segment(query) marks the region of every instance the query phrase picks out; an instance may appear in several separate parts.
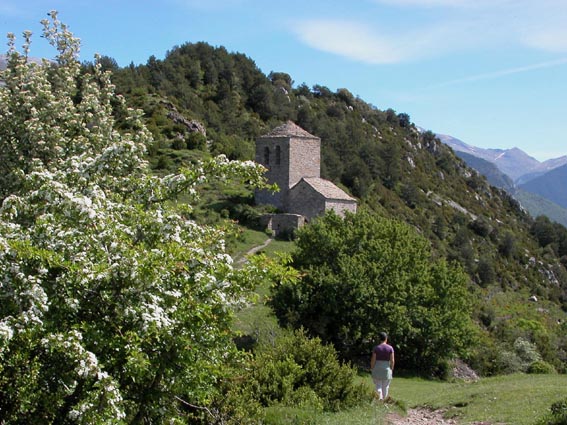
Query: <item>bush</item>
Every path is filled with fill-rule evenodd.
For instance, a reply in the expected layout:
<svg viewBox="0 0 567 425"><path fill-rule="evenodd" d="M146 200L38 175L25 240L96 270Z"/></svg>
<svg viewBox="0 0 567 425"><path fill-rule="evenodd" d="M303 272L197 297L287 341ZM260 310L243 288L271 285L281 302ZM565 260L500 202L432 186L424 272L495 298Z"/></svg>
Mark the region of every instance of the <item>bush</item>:
<svg viewBox="0 0 567 425"><path fill-rule="evenodd" d="M550 410L553 417L557 419L557 424L567 424L567 397L566 399L559 401L554 402L551 406Z"/></svg>
<svg viewBox="0 0 567 425"><path fill-rule="evenodd" d="M517 353L505 350L497 356L495 360L496 366L494 372L504 374L511 374L525 371L521 358L519 357Z"/></svg>
<svg viewBox="0 0 567 425"><path fill-rule="evenodd" d="M567 397L566 399L557 401L552 404L550 408L550 412L543 418L538 422L538 425L567 425Z"/></svg>
<svg viewBox="0 0 567 425"><path fill-rule="evenodd" d="M340 364L336 352L332 346L322 344L319 338L310 339L301 328L300 330L285 333L271 343L260 343L252 367L251 384L261 403L265 406L271 406L281 404L290 407L309 407L316 410L327 410L334 411L354 406L369 397L364 386L354 384L356 372L350 365Z"/></svg>
<svg viewBox="0 0 567 425"><path fill-rule="evenodd" d="M527 373L534 374L552 374L556 373L556 371L554 367L550 364L544 361L536 361L532 363L531 363L527 370Z"/></svg>
<svg viewBox="0 0 567 425"><path fill-rule="evenodd" d="M190 423L196 425L204 425L213 423L217 424L234 425L251 425L260 423L264 413L262 407L254 395L244 383L246 379L243 375L246 369L243 365L229 364L226 370L226 374L224 378L218 381L217 390L210 399L206 409L191 406L181 403L181 407L185 410L186 415Z"/></svg>
<svg viewBox="0 0 567 425"><path fill-rule="evenodd" d="M512 347L497 344L493 345L489 345L489 349L485 350L485 357L491 365L481 365L482 372L489 375L494 374L531 373L553 373L549 368L554 371L553 366L542 360L535 344L522 337L518 337L514 342ZM489 366L482 370L483 367ZM533 371L529 371L533 367Z"/></svg>
<svg viewBox="0 0 567 425"><path fill-rule="evenodd" d="M193 132L188 135L186 142L186 145L187 149L199 149L203 150L205 149L207 145L207 141L206 136L199 132Z"/></svg>

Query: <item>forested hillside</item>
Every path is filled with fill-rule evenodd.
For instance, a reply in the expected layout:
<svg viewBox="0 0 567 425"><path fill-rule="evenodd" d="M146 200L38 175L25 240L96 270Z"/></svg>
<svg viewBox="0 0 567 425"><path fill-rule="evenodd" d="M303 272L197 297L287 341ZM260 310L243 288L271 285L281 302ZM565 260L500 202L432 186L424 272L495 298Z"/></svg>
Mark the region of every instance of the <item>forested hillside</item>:
<svg viewBox="0 0 567 425"><path fill-rule="evenodd" d="M110 57L82 66L77 60L80 43L52 11L44 23L43 35L58 52L56 62L31 63L28 59L31 33L24 33L23 53L18 52L13 34L8 36L8 68L0 73L0 247L0 416L5 423L70 423L278 423L266 419L280 407L330 413L369 402L372 395L356 378L356 370L341 360L357 360L362 354L364 370L377 331L386 325L406 371L446 377L452 360L464 360L482 375L516 372L553 373L567 370L566 294L567 230L543 217L532 219L504 192L491 186L429 132L417 131L407 114L379 110L342 88L335 93L322 86L295 85L287 73L263 74L250 58L202 43L175 47L163 61L152 57L146 65L119 68ZM278 261L259 256L236 268L225 244L245 225L255 225L262 210L253 204L253 187L266 188L262 167L249 161L229 161L222 153L233 159L252 159L254 138L289 118L322 140L323 174L359 198L360 211L343 219L331 213L298 231L294 252ZM277 329L247 345L237 346L232 313L254 304L254 291L262 289L280 324L291 325L296 330Z"/></svg>
<svg viewBox="0 0 567 425"><path fill-rule="evenodd" d="M401 220L413 226L429 240L436 256L454 260L462 265L470 277L472 291L479 295L474 316L483 329L494 337L494 344L504 343L510 348L518 337L524 337L536 344L546 359L560 369L565 369L567 344L565 325L561 323L567 309L567 231L563 226L546 221L534 221L507 192L489 185L485 179L469 167L429 131L418 132L407 114L378 109L343 88L334 92L323 86L308 87L294 82L291 76L283 72L262 73L250 58L202 43L174 47L162 61L151 56L146 65L118 68L112 59L104 58L103 63L113 71L117 90L125 95L129 103L143 109L149 127L158 143L152 152L154 164L172 166L171 160L187 149L217 154L224 153L231 158L252 159L254 139L288 118L322 140L322 175L347 189L360 200L361 205L384 216ZM499 366L489 359L483 367L489 371L497 371ZM190 121L199 122L207 132L191 129ZM538 303L527 301L533 294L538 298Z"/></svg>

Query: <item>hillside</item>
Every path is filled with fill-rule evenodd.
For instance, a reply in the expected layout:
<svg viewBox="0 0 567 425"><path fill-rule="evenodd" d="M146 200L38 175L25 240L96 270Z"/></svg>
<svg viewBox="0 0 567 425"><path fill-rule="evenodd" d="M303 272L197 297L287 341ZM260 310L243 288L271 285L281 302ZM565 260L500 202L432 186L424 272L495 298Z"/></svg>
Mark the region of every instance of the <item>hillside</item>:
<svg viewBox="0 0 567 425"><path fill-rule="evenodd" d="M514 193L515 187L513 180L505 174L493 163L469 153L462 151L456 151L456 155L463 159L467 164L469 166L485 176L490 184L494 186L505 190L509 193Z"/></svg>
<svg viewBox="0 0 567 425"><path fill-rule="evenodd" d="M550 219L567 227L567 208L564 208L540 195L530 192L524 190L520 188L514 192L514 196L526 210L528 210L532 216L536 217L542 215L549 217Z"/></svg>
<svg viewBox="0 0 567 425"><path fill-rule="evenodd" d="M567 363L567 339L561 323L565 323L567 306L567 273L559 257L567 255L567 237L551 223L536 223L508 193L490 185L486 179L470 168L430 131L419 132L407 114L388 109L380 110L344 89L334 91L319 85L295 84L291 76L283 72L262 73L250 58L202 43L174 47L162 61L151 56L146 65L118 68L110 58L104 58L105 67L114 71L114 83L130 104L144 110L148 125L157 143L149 149L156 172L164 172L198 155L225 153L231 158L252 159L255 138L287 120L291 120L310 133L322 138L322 176L347 190L359 199L361 206L381 215L409 223L428 239L437 256L461 263L471 279L470 290L478 301L474 317L482 332L489 336L490 353L483 364L474 365L486 373L497 373L501 366L492 358L498 350L512 350L517 338L524 337L536 344L546 360L562 371ZM225 197L223 214L244 222L253 216L254 207L250 196L242 195L236 200ZM552 238L542 237L546 230L551 230ZM534 293L538 299L537 304L528 300Z"/></svg>
<svg viewBox="0 0 567 425"><path fill-rule="evenodd" d="M522 189L539 195L552 201L562 207L567 208L567 188L564 183L567 178L567 165L564 165L520 185Z"/></svg>
<svg viewBox="0 0 567 425"><path fill-rule="evenodd" d="M439 135L440 140L455 150L456 155L463 159L468 165L486 177L489 183L508 192L534 217L544 215L565 226L567 225L567 210L549 197L562 198L563 182L561 174L554 173L555 170L563 166L567 157L563 156L558 158L548 160L541 163L517 150L516 155L516 160L510 162L506 156L494 157L496 150L484 149L469 145L451 136ZM502 165L507 165L508 169L519 175L515 182L503 171ZM535 183L525 184L535 179Z"/></svg>

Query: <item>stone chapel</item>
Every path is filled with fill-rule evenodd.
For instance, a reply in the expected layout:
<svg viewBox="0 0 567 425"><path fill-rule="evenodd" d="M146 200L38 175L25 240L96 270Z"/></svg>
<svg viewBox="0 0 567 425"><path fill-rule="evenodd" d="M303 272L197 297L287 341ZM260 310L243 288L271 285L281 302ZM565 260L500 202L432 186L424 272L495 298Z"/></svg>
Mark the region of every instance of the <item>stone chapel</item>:
<svg viewBox="0 0 567 425"><path fill-rule="evenodd" d="M341 216L347 211L356 213L357 201L331 182L320 177L321 151L321 139L312 135L291 121L287 121L256 140L256 162L267 168L266 177L270 184L276 183L280 189L279 192L272 193L266 190L258 190L255 194L256 204L267 204L275 206L283 214L271 214L266 219L266 226L277 234L283 231L300 227L305 223L331 209Z"/></svg>

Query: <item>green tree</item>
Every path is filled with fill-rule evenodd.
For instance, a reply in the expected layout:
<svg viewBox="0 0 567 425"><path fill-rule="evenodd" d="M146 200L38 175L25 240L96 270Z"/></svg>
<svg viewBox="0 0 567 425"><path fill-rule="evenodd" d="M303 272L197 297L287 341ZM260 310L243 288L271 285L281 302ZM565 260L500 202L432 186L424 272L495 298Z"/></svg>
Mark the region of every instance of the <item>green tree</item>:
<svg viewBox="0 0 567 425"><path fill-rule="evenodd" d="M394 189L395 185L400 181L402 172L400 164L402 153L400 146L396 143L385 143L380 150L380 155L383 160L384 168L381 174L384 186L390 189Z"/></svg>
<svg viewBox="0 0 567 425"><path fill-rule="evenodd" d="M556 233L553 224L549 218L545 216L538 216L535 220L532 226L531 231L537 240L540 246L544 247L556 241Z"/></svg>
<svg viewBox="0 0 567 425"><path fill-rule="evenodd" d="M152 176L144 156L151 139L138 112L126 109L129 131L122 134L115 130L111 102L121 102L100 63L96 62L92 74L83 75L77 57L80 44L52 12L51 19L44 21L44 36L58 51L56 66L31 64L27 60L30 37L27 33L23 55L17 52L11 35L7 69L0 77L6 84L0 87L1 116L0 133L2 164L10 163L10 169L2 169L3 204L0 209L0 407L3 423L188 423L187 405L205 406L226 366L238 353L232 343L230 306L243 300L253 284L251 272L234 270L224 248L224 232L189 221L190 206L171 202L181 193L188 193L188 199L195 199L197 185L215 178L261 183L261 169L252 163L233 163L221 157L164 177Z"/></svg>
<svg viewBox="0 0 567 425"><path fill-rule="evenodd" d="M399 222L378 217L366 212L362 212L342 218L330 213L298 232L297 249L293 256L293 265L304 275L300 283L281 283L273 288L272 305L280 321L296 327L303 326L326 342L332 343L346 357L369 353L379 331L386 330L397 350L400 362L404 367L421 371L436 372L448 359L465 352L471 340L470 299L466 288L467 278L461 269L433 259L426 240L410 227Z"/></svg>

